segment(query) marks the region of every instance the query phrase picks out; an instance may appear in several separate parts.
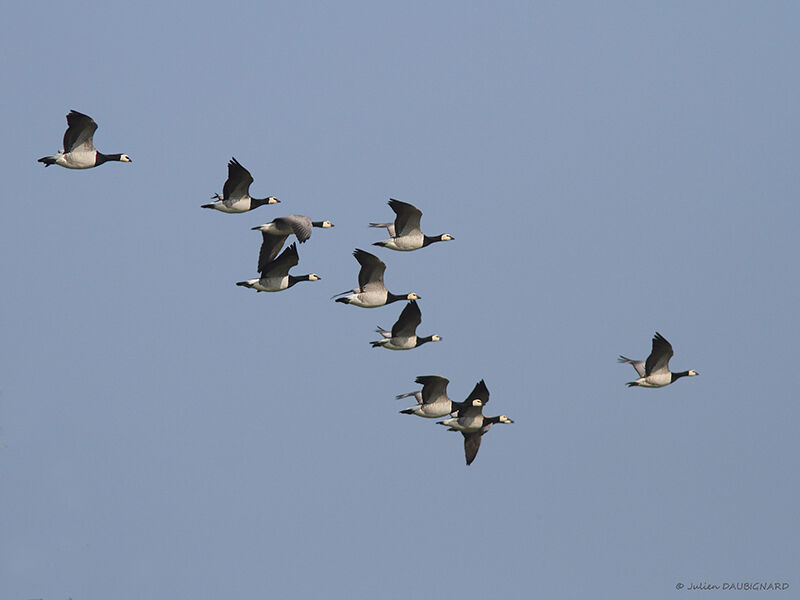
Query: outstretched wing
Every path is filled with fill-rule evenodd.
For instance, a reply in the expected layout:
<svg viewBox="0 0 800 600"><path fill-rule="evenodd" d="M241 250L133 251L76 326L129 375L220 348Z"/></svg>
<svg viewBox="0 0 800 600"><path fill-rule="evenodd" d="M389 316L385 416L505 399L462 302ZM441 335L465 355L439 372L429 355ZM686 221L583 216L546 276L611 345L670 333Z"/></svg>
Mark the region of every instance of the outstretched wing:
<svg viewBox="0 0 800 600"><path fill-rule="evenodd" d="M75 110L71 110L67 117L68 127L64 135L63 144L65 153L76 152L89 152L94 151L93 140L93 136L98 126L92 118Z"/></svg>
<svg viewBox="0 0 800 600"><path fill-rule="evenodd" d="M660 333L656 332L652 342L652 350L645 363L645 372L647 377L655 372L663 371L667 371L669 367L668 363L673 355L673 349L671 345Z"/></svg>
<svg viewBox="0 0 800 600"><path fill-rule="evenodd" d="M396 238L420 232L420 220L422 215L421 211L411 204L399 201L395 199L390 199L388 203L396 215L394 226Z"/></svg>
<svg viewBox="0 0 800 600"><path fill-rule="evenodd" d="M290 216L275 218L274 222L278 224L285 225L291 228L300 243L302 243L309 239L312 233L313 229L312 221L309 217L301 215L290 215Z"/></svg>
<svg viewBox="0 0 800 600"><path fill-rule="evenodd" d="M253 181L253 178L248 170L241 165L233 156L228 165L228 177L223 188L223 201L228 208L237 201L249 195L249 188Z"/></svg>
<svg viewBox="0 0 800 600"><path fill-rule="evenodd" d="M446 397L446 391L449 380L443 377L434 375L430 376L420 376L416 378L415 382L423 385L422 393L423 403L427 404L434 402L443 396Z"/></svg>
<svg viewBox="0 0 800 600"><path fill-rule="evenodd" d="M466 464L469 465L474 461L480 447L482 436L482 431L477 431L479 432L467 433L462 432L464 439L464 445Z"/></svg>
<svg viewBox="0 0 800 600"><path fill-rule="evenodd" d="M265 270L269 263L273 261L280 251L289 235L273 235L263 232L262 231L263 241L260 250L258 264L258 272L261 273Z"/></svg>
<svg viewBox="0 0 800 600"><path fill-rule="evenodd" d="M378 257L361 249L357 249L352 253L361 266L358 277L359 288L363 291L372 287L384 288L384 274L386 266Z"/></svg>
<svg viewBox="0 0 800 600"><path fill-rule="evenodd" d="M645 361L636 361L620 355L618 359L618 362L627 364L631 364L641 378L646 376L645 365Z"/></svg>
<svg viewBox="0 0 800 600"><path fill-rule="evenodd" d="M480 399L484 405L488 403L489 399L489 392L483 379L478 382L473 390L470 394L465 401L469 405L471 405L472 401L476 399Z"/></svg>
<svg viewBox="0 0 800 600"><path fill-rule="evenodd" d="M274 260L267 265L264 271L261 272L261 278L278 277L287 276L290 269L298 264L299 260L296 243L288 247Z"/></svg>
<svg viewBox="0 0 800 600"><path fill-rule="evenodd" d="M412 300L405 306L398 319L394 324L392 328L392 337L409 337L415 335L416 329L421 322L421 312L416 301Z"/></svg>

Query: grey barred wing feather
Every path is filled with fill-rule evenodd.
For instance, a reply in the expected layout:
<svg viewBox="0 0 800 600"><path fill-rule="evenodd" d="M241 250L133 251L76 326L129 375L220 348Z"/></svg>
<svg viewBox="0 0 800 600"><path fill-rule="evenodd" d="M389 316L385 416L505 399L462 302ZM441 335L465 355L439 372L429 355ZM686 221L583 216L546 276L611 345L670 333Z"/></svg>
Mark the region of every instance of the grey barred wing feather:
<svg viewBox="0 0 800 600"><path fill-rule="evenodd" d="M421 322L421 312L416 302L412 300L408 302L395 323L392 328L392 337L396 338L401 337L409 337L415 335L416 329Z"/></svg>
<svg viewBox="0 0 800 600"><path fill-rule="evenodd" d="M618 359L618 362L627 364L631 364L641 378L646 376L645 361L636 361L620 355Z"/></svg>
<svg viewBox="0 0 800 600"><path fill-rule="evenodd" d="M390 199L388 203L396 215L394 226L394 233L393 237L400 237L420 232L420 220L422 215L421 211L411 204L399 201L395 199Z"/></svg>
<svg viewBox="0 0 800 600"><path fill-rule="evenodd" d="M265 279L271 277L279 277L288 275L290 269L298 264L299 260L296 243L294 243L282 252L280 256L267 265L265 270L261 272L261 277Z"/></svg>
<svg viewBox="0 0 800 600"><path fill-rule="evenodd" d="M296 236L299 242L302 243L309 239L312 233L313 229L312 221L309 217L301 215L291 215L289 216L276 218L273 222L290 227Z"/></svg>
<svg viewBox="0 0 800 600"><path fill-rule="evenodd" d="M360 249L356 249L353 254L361 266L358 277L359 288L363 291L375 288L381 290L385 289L384 282L384 274L386 266L378 257L365 251Z"/></svg>
<svg viewBox="0 0 800 600"><path fill-rule="evenodd" d="M262 273L271 262L273 261L280 251L289 235L273 235L263 232L262 231L263 241L260 250L258 264L258 272Z"/></svg>
<svg viewBox="0 0 800 600"><path fill-rule="evenodd" d="M253 178L249 171L245 168L233 157L228 164L228 177L223 187L223 203L229 208L237 201L249 195L249 188L253 181Z"/></svg>
<svg viewBox="0 0 800 600"><path fill-rule="evenodd" d="M645 377L657 372L662 371L668 371L669 365L669 361L673 355L673 349L671 345L660 333L656 332L652 342L652 350L645 363Z"/></svg>
<svg viewBox="0 0 800 600"><path fill-rule="evenodd" d="M68 127L63 137L64 153L76 152L77 153L94 151L93 140L93 136L98 126L94 120L89 116L72 109L67 116Z"/></svg>

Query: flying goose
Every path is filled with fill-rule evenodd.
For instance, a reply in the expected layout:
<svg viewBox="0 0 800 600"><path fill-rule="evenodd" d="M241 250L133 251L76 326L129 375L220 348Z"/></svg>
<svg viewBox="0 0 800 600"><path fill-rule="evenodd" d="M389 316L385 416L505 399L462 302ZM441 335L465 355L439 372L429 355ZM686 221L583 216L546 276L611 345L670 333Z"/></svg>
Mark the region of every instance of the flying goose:
<svg viewBox="0 0 800 600"><path fill-rule="evenodd" d="M416 330L421 321L421 312L416 301L412 300L407 304L394 324L390 332L378 326L376 332L382 335L383 339L371 342L372 348L383 347L390 350L409 350L418 347L427 342L438 342L442 338L438 335L420 337L416 335Z"/></svg>
<svg viewBox="0 0 800 600"><path fill-rule="evenodd" d="M353 255L361 266L358 277L358 288L340 293L334 296L336 302L340 302L366 308L372 308L381 306L401 300L417 300L421 298L418 294L412 292L404 295L397 295L388 291L384 284L384 273L387 266L376 256L360 249L355 249ZM337 298L346 294L345 298Z"/></svg>
<svg viewBox="0 0 800 600"><path fill-rule="evenodd" d="M480 447L482 437L493 425L498 423L509 424L515 422L504 415L492 417L484 417L483 421L483 425L479 431L468 433L463 431L461 432L464 438L464 445L466 464L468 467L474 460Z"/></svg>
<svg viewBox="0 0 800 600"><path fill-rule="evenodd" d="M698 375L697 371L691 370L675 373L669 371L669 361L673 355L673 349L671 345L660 333L656 332L652 341L652 350L646 361L636 361L620 355L618 362L632 365L641 378L625 384L629 387L638 386L649 388L656 388L663 387L672 383L681 377Z"/></svg>
<svg viewBox="0 0 800 600"><path fill-rule="evenodd" d="M245 168L233 157L228 164L228 177L224 185L222 194L214 194L211 199L216 198L215 202L202 205L202 208L215 209L225 213L241 213L249 211L266 204L273 204L281 202L276 198L271 196L266 198L252 198L249 194L249 189L254 180L249 171Z"/></svg>
<svg viewBox="0 0 800 600"><path fill-rule="evenodd" d="M471 393L463 403L464 407L451 412L451 418L436 422L457 431L461 431L472 432L480 430L483 425L482 407L489 401L489 392L483 379L476 384L476 385Z"/></svg>
<svg viewBox="0 0 800 600"><path fill-rule="evenodd" d="M310 236L313 227L330 228L334 226L330 221L311 221L308 217L301 215L291 215L286 217L281 217L262 225L250 229L262 231L263 241L260 254L259 264L265 264L274 259L280 251L289 235L295 233L300 243L304 243Z"/></svg>
<svg viewBox="0 0 800 600"><path fill-rule="evenodd" d="M449 431L460 431L464 438L464 445L466 464L470 465L474 460L480 447L482 436L496 423L511 424L513 420L504 415L492 417L485 417L482 413L482 407L489 401L489 393L484 381L482 379L475 387L465 402L463 408L457 408L454 412L457 416L437 423L447 426Z"/></svg>
<svg viewBox="0 0 800 600"><path fill-rule="evenodd" d="M386 228L390 236L390 239L373 243L375 245L399 251L410 251L419 249L435 242L455 240L455 238L449 234L444 233L437 236L428 236L423 234L420 228L421 211L413 205L393 199L389 199L388 203L396 215L394 223L369 223L370 227Z"/></svg>
<svg viewBox="0 0 800 600"><path fill-rule="evenodd" d="M261 255L259 259L259 267L260 277L235 283L238 286L242 286L254 289L259 292L278 292L289 288L301 281L316 281L321 278L313 273L301 276L295 276L288 273L290 269L298 264L299 259L295 242L284 250L278 258L264 263Z"/></svg>
<svg viewBox="0 0 800 600"><path fill-rule="evenodd" d="M440 376L431 375L427 376L418 376L414 381L423 385L423 390L397 395L395 399L400 399L413 396L417 402L416 406L399 411L402 414L412 414L426 418L440 418L448 415L457 410L465 408L465 404L451 401L446 392L449 379Z"/></svg>
<svg viewBox="0 0 800 600"><path fill-rule="evenodd" d="M67 116L68 127L64 135L63 142L64 149L59 151L57 155L43 157L37 160L46 167L54 164L71 169L85 169L92 168L111 161L132 162L131 158L125 154L113 154L107 155L95 150L93 143L93 136L98 126L92 118L72 109Z"/></svg>
<svg viewBox="0 0 800 600"><path fill-rule="evenodd" d="M328 220L322 221L312 221L309 217L302 215L290 215L285 217L279 217L268 223L252 228L252 230L258 230L270 235L286 237L294 233L301 244L307 241L311 236L313 227L322 228L331 228L335 226Z"/></svg>

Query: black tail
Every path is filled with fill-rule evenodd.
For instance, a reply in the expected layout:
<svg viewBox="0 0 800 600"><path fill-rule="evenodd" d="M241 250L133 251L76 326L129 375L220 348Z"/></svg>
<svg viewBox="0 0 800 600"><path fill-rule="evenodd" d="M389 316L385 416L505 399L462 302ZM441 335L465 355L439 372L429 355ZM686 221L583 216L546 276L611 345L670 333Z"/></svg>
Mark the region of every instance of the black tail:
<svg viewBox="0 0 800 600"><path fill-rule="evenodd" d="M382 241L378 241L380 242L374 242L372 245L383 247L387 246L386 245L386 243Z"/></svg>
<svg viewBox="0 0 800 600"><path fill-rule="evenodd" d="M45 168L46 167L51 165L56 164L56 162L55 158L49 156L45 157L39 158L37 162L44 163Z"/></svg>
<svg viewBox="0 0 800 600"><path fill-rule="evenodd" d="M349 304L349 302L347 298L337 298L336 297L335 302L339 302Z"/></svg>
<svg viewBox="0 0 800 600"><path fill-rule="evenodd" d="M632 387L640 385L638 383L634 381L635 382L627 382L625 385L628 387Z"/></svg>
<svg viewBox="0 0 800 600"><path fill-rule="evenodd" d="M240 281L242 282L237 282L236 285L239 286L249 287L248 284L250 282L244 281Z"/></svg>
<svg viewBox="0 0 800 600"><path fill-rule="evenodd" d="M200 206L203 208L213 209L214 207L214 205L212 204L205 204Z"/></svg>
<svg viewBox="0 0 800 600"><path fill-rule="evenodd" d="M405 409L398 412L401 414L414 414L414 413L413 409L409 408L410 409Z"/></svg>
<svg viewBox="0 0 800 600"><path fill-rule="evenodd" d="M381 341L372 341L374 342L370 342L372 347L375 348L379 347L383 345L383 342Z"/></svg>

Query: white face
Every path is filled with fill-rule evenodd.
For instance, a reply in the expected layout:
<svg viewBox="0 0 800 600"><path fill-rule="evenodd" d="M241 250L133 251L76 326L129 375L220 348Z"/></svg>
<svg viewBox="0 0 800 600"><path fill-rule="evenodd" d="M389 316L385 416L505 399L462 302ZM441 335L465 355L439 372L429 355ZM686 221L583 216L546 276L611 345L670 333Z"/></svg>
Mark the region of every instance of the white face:
<svg viewBox="0 0 800 600"><path fill-rule="evenodd" d="M323 221L322 228L330 228L334 226L331 222L326 220L327 221Z"/></svg>
<svg viewBox="0 0 800 600"><path fill-rule="evenodd" d="M309 275L309 281L317 281L321 279L319 276L313 273Z"/></svg>
<svg viewBox="0 0 800 600"><path fill-rule="evenodd" d="M407 295L407 299L410 300L417 300L422 298L418 295L419 294L414 293L411 293Z"/></svg>
<svg viewBox="0 0 800 600"><path fill-rule="evenodd" d="M692 370L691 369L688 373L689 376L695 376L699 374L696 371Z"/></svg>
<svg viewBox="0 0 800 600"><path fill-rule="evenodd" d="M273 204L281 202L276 198L274 197L269 197L268 200L267 204Z"/></svg>
<svg viewBox="0 0 800 600"><path fill-rule="evenodd" d="M120 157L120 161L123 162L132 162L131 158L127 155L126 154L122 154Z"/></svg>
<svg viewBox="0 0 800 600"><path fill-rule="evenodd" d="M436 342L441 341L442 338L438 335L433 335L431 341Z"/></svg>
<svg viewBox="0 0 800 600"><path fill-rule="evenodd" d="M441 239L443 241L450 241L455 239L449 234L442 234Z"/></svg>
<svg viewBox="0 0 800 600"><path fill-rule="evenodd" d="M504 415L501 415L499 421L500 423L504 423L508 424L513 423L513 420Z"/></svg>
<svg viewBox="0 0 800 600"><path fill-rule="evenodd" d="M482 400L475 398L471 403L473 407L479 407L483 406L483 404Z"/></svg>

